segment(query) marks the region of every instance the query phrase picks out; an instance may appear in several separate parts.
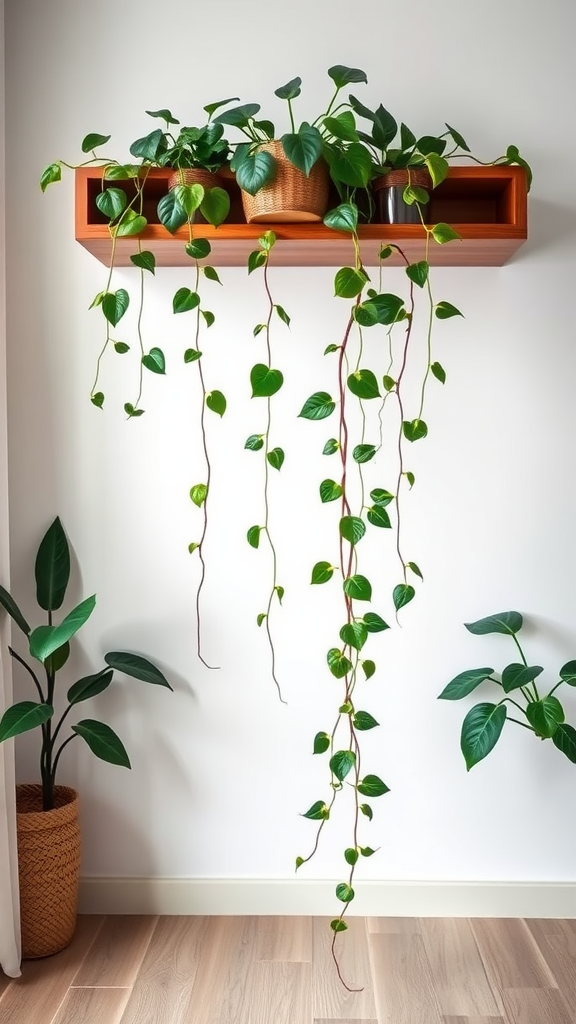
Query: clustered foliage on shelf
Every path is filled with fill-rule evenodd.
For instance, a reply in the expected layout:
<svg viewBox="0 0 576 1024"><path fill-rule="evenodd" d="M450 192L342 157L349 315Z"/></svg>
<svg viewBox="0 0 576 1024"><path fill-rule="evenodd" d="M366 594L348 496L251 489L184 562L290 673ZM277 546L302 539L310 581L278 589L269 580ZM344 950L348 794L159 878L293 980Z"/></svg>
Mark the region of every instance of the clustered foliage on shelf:
<svg viewBox="0 0 576 1024"><path fill-rule="evenodd" d="M58 718L57 674L66 664L70 655L70 642L91 615L97 602L94 594L73 608L57 625L53 620L53 613L61 608L65 598L70 574L70 555L68 543L58 516L47 530L39 546L35 562L36 597L39 607L47 613L47 623L31 628L12 595L0 584L0 604L27 638L29 656L43 668L44 684L40 682L38 670L12 648L8 648L11 657L25 669L36 689L39 700L17 702L5 711L0 721L0 742L40 727L42 736L40 758L43 810L53 809L57 770L63 750L77 735L85 740L92 752L102 760L127 768L131 767L128 754L120 738L107 724L93 719L84 719L71 726L71 735L63 739L62 729L70 712L79 704L102 693L111 685L115 670L140 680L173 690L157 665L139 655L122 651L110 652L104 655L105 666L97 672L78 679L67 690L67 705Z"/></svg>
<svg viewBox="0 0 576 1024"><path fill-rule="evenodd" d="M454 242L460 235L447 223L426 223L429 190L411 180L411 172L425 167L433 190L447 176L450 160L463 156L475 161L461 132L447 124L443 133L418 137L380 104L373 111L351 94L344 102L340 94L347 85L368 82L364 71L336 64L327 71L335 89L326 107L315 119L296 127L292 102L302 93L300 77L277 89L275 95L287 103L290 130L280 134L273 123L260 117L259 103L229 107L237 98L207 105L208 124L202 128L182 128L176 138L170 131L178 122L167 109L149 112L167 124L132 144L129 151L140 163L102 161L94 151L110 137L92 134L84 139L82 150L102 166L102 190L95 202L109 220L113 262L105 288L94 300L106 320L106 335L91 398L102 409L105 397L98 384L101 358L111 343L122 354L128 346L111 338L130 302L124 288L112 290L115 239L134 234L138 250L130 259L140 270L140 295L137 327L141 366L137 398L123 407L130 418L141 416L142 367L160 375L166 370L163 350L144 347L141 328L144 275L155 271L154 255L141 247L140 236L145 227L143 197L147 176L156 167L171 166L179 172L178 184L159 201L159 221L172 233L188 224L186 251L193 265L193 288L179 288L173 299L173 313L194 312L193 344L184 353L184 362L197 364L200 387L200 423L205 465L203 481L192 486L189 496L205 517L200 538L189 545L200 554L201 577L197 593L198 652L201 659L200 594L205 575L203 553L212 468L208 450L205 409L224 415L228 403L222 392L208 389L203 373L200 333L213 325L215 314L201 306L201 278L220 283L216 269L205 263L211 248L197 219L198 211L215 227L229 215L228 189L189 183L183 172L194 167L234 174L243 191L253 195L268 187L276 172L278 158L262 147L280 137L285 158L306 176L323 159L341 203L325 213L324 224L350 238L350 263L336 270L334 296L346 303L340 343L328 345L325 355L335 358L329 390L320 389L306 399L298 415L315 425L336 414L337 425L321 450L334 467L318 485L321 503L338 502L337 528L311 571L311 585L337 584L341 589L341 611L326 659L328 672L341 683L332 722L313 737L313 755L326 755L326 793L303 814L317 826L309 854L296 857L297 870L315 856L335 806L348 803L349 841L343 852L343 875L335 894L342 909L332 921L332 953L339 977L345 985L335 952L337 935L347 929L345 915L355 895L354 882L358 862L376 852L364 841L364 827L373 817L372 801L389 791L381 776L363 766L362 735L380 725L362 697L362 681L376 676L377 662L363 651L372 637L389 629L386 609L368 610L376 582L361 546L367 533L390 538L397 568L389 583L390 612L395 616L414 599L421 570L404 542L402 508L415 479L408 455L410 446L428 436L424 405L429 384L445 383L446 371L433 352L433 333L436 323L463 315L448 299L435 297L432 289L430 247ZM265 399L265 417L240 447L261 454L263 462L263 516L259 524L247 527L247 542L256 549L265 537L271 562L270 589L255 622L265 629L271 656L271 676L281 700L271 619L285 592L277 574L282 542L273 526L271 470L280 471L290 452L275 443L272 399L286 383L273 355L272 334L278 320L289 328L291 318L273 296L269 273L274 264L275 233L265 229L248 260L248 274L262 269L267 309L252 333L264 339L265 355L250 369L251 398ZM362 261L358 232L361 221L374 214L373 182L390 170L408 171L402 199L422 226L421 258L413 262L399 245L387 244L384 224L375 284ZM405 294L390 293L383 284L387 259L398 255L405 268ZM493 163L528 166L513 145ZM42 188L61 177L62 160L43 171ZM239 130L240 142L223 138L224 126ZM425 356L414 343L422 325ZM108 184L113 179L130 181L127 190Z"/></svg>
<svg viewBox="0 0 576 1024"><path fill-rule="evenodd" d="M576 660L572 660L563 665L558 673L559 679L545 695L541 695L536 681L544 670L542 666L529 665L518 638L524 622L522 614L516 611L509 611L488 616L464 625L473 635L501 634L511 636L522 661L508 664L496 678L494 668L482 667L465 670L450 681L438 698L446 700L458 700L466 697L484 683L489 682L500 688L504 695L496 702L481 702L472 707L465 716L461 732L461 748L468 771L491 752L500 738L506 722L510 721L532 731L540 740L551 739L555 746L572 762L576 764L576 729L565 721L564 708L555 693L563 683L576 688ZM523 718L514 717L518 712Z"/></svg>

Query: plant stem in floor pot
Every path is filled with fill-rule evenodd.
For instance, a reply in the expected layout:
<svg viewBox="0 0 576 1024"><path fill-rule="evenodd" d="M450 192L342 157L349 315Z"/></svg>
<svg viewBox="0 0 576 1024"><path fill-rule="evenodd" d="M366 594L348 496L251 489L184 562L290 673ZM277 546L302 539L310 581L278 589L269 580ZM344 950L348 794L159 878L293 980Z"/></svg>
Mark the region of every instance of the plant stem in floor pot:
<svg viewBox="0 0 576 1024"><path fill-rule="evenodd" d="M22 942L22 957L30 959L51 955L65 948L72 939L76 926L81 854L81 838L78 817L79 802L77 793L73 788L57 785L54 792L54 809L46 811L42 810L42 786L38 784L21 784L16 787L17 815L17 834Z"/></svg>
<svg viewBox="0 0 576 1024"><path fill-rule="evenodd" d="M259 151L269 153L274 157L276 164L276 172L273 181L259 189L254 195L242 190L242 200L245 217L248 223L273 221L278 222L316 222L321 221L328 208L329 185L329 169L323 160L318 160L310 170L308 176L291 162L285 155L282 142L274 140L263 145Z"/></svg>
<svg viewBox="0 0 576 1024"><path fill-rule="evenodd" d="M419 190L424 189L428 194L432 186L430 174L426 168L412 168L410 169L396 169L374 179L372 186L375 198L376 212L375 220L379 223L395 224L400 223L421 223L420 212L426 222L428 205L423 195L419 197ZM406 202L405 191L408 187L417 191L410 204Z"/></svg>

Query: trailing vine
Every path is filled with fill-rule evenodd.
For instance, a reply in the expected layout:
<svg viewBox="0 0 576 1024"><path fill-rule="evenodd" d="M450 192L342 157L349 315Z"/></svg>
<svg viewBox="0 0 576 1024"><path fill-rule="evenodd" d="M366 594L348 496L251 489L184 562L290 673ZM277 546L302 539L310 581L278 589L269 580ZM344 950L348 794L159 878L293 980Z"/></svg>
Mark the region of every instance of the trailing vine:
<svg viewBox="0 0 576 1024"><path fill-rule="evenodd" d="M358 211L353 203L343 203L324 218L328 225L351 234L355 266L339 268L335 277L335 295L353 301L340 345L330 344L324 354L338 353L336 400L327 392L315 392L304 404L299 416L314 421L324 420L338 410L338 436L327 440L322 454L339 456L339 479L325 478L319 485L320 502L339 501L338 556L335 562L318 561L312 569L311 584L325 584L339 573L342 583L344 621L339 631L339 644L327 650L328 671L343 684L337 714L331 730L316 732L313 743L313 754L328 754L330 798L315 801L303 816L319 824L309 855L296 857L297 870L318 852L320 838L340 794L350 787L350 844L345 849L346 877L336 885L335 896L344 906L331 922L332 936L331 952L340 981L349 991L354 991L343 978L336 951L337 935L348 928L344 917L355 896L354 882L358 861L377 852L363 843L360 832L362 818L373 819L372 805L361 798L375 799L390 790L377 774L363 774L361 734L379 726L378 720L358 703L357 690L362 674L367 680L376 673L376 663L361 654L371 634L388 630L388 624L378 612L363 612L358 604L372 601L373 583L360 569L358 545L367 533L367 524L384 530L393 528L388 508L395 508L395 548L402 570L402 581L390 589L395 615L416 595L407 573L423 578L417 563L404 559L401 538L400 492L405 479L412 488L414 476L405 466L404 445L425 437L428 432L423 416L426 389L430 373L443 383L446 375L440 364L432 362L432 331L434 312L439 319L459 312L447 303L434 304L429 283L429 259L411 265L400 249L409 283L408 300L382 290L382 266L394 247L382 246L379 255L379 291L372 288L362 260L357 232ZM429 305L426 334L426 363L420 381L418 416L407 419L403 388L409 370L415 319L415 287L426 286ZM395 398L397 411L392 448L397 458L395 493L380 483L367 493L365 466L384 451L383 411L390 399ZM381 372L363 366L363 330L379 325L388 328L388 361L379 384ZM367 404L379 399L377 444L367 440ZM349 397L359 400L360 436L355 445L350 438ZM398 357L393 350L392 331L400 326L405 330ZM425 239L448 240L449 231L430 229ZM359 338L356 354L352 355L353 337ZM351 476L355 464L358 474Z"/></svg>
<svg viewBox="0 0 576 1024"><path fill-rule="evenodd" d="M184 352L184 364L196 364L201 395L199 422L205 472L203 481L192 485L189 492L191 500L203 514L199 540L189 542L188 549L191 554L197 551L200 563L200 576L196 592L196 642L198 659L208 668L216 668L207 662L202 652L202 628L201 599L206 576L206 563L204 555L204 546L209 524L209 500L212 471L206 422L206 409L222 417L226 410L226 398L220 390L208 390L204 374L200 341L202 326L208 329L215 323L215 313L201 307L200 284L202 278L221 284L218 273L212 265L201 262L211 254L211 244L206 238L194 238L193 223L196 212L200 209L206 220L215 227L222 222L228 214L230 200L227 192L219 187L206 189L200 184L185 184L180 171L181 183L164 196L159 205L159 216L168 229L174 231L181 225L184 210L188 231L188 240L184 248L193 263L194 280L192 289L186 286L181 287L174 293L172 306L174 314L193 312L192 343Z"/></svg>
<svg viewBox="0 0 576 1024"><path fill-rule="evenodd" d="M263 497L264 513L262 525L251 526L247 532L247 541L255 550L259 547L261 533L266 538L272 561L271 584L264 610L257 614L258 627L264 625L270 652L272 679L276 687L280 701L285 704L277 674L275 646L270 623L271 611L276 598L281 605L285 588L278 583L278 556L270 521L270 469L281 470L285 457L285 452L280 446L271 447L272 417L271 399L283 386L284 378L282 372L272 366L271 328L274 316L278 317L286 326L290 327L290 318L284 308L274 301L271 291L268 274L270 254L277 238L273 231L266 231L259 239L259 248L250 253L248 260L248 274L262 267L264 280L264 289L269 304L265 321L257 324L253 330L254 337L264 334L266 354L266 362L256 364L251 368L250 379L253 397L265 398L266 404L266 416L264 431L248 436L244 448L253 451L262 451L264 472Z"/></svg>

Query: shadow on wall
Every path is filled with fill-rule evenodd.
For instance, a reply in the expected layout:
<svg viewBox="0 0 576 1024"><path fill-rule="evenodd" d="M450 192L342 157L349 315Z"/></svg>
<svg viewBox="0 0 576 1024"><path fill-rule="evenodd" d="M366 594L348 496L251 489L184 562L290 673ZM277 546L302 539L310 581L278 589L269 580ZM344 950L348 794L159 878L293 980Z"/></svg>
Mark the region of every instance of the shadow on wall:
<svg viewBox="0 0 576 1024"><path fill-rule="evenodd" d="M548 250L554 250L557 255L562 244L568 241L574 241L576 234L576 210L561 203L557 203L531 197L529 207L528 242L513 258L513 262L528 258L533 254L541 255Z"/></svg>

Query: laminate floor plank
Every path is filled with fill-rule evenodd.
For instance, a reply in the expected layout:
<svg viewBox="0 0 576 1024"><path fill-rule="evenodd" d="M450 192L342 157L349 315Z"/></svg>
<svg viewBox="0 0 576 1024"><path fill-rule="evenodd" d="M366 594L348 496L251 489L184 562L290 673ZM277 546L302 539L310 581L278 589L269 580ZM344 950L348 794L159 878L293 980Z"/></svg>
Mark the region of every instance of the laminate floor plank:
<svg viewBox="0 0 576 1024"><path fill-rule="evenodd" d="M501 992L505 989L537 988L557 988L557 984L551 971L543 957L531 932L523 920L517 919L473 918L470 923L493 990Z"/></svg>
<svg viewBox="0 0 576 1024"><path fill-rule="evenodd" d="M120 1024L123 1010L130 992L129 988L70 988L61 1006L54 1019L53 1024Z"/></svg>
<svg viewBox="0 0 576 1024"><path fill-rule="evenodd" d="M152 916L111 915L105 920L96 937L90 952L90 956L82 965L72 984L79 987L132 987L149 943L158 919Z"/></svg>
<svg viewBox="0 0 576 1024"><path fill-rule="evenodd" d="M369 934L402 934L406 935L415 934L420 934L420 919L413 917L366 917L367 930Z"/></svg>
<svg viewBox="0 0 576 1024"><path fill-rule="evenodd" d="M336 952L342 975L347 985L362 991L348 992L338 979L331 952L333 932L330 928L330 918L316 917L313 921L313 936L314 942L312 982L313 988L313 1016L320 1019L337 1020L350 1019L356 1021L377 1018L365 917L347 917L348 931L337 935Z"/></svg>
<svg viewBox="0 0 576 1024"><path fill-rule="evenodd" d="M179 1024L191 1019L187 1015L209 921L207 917L171 916L162 916L155 927L121 1019L121 1024Z"/></svg>
<svg viewBox="0 0 576 1024"><path fill-rule="evenodd" d="M313 1024L379 1024L378 1019L363 1020L348 1018L314 1018Z"/></svg>
<svg viewBox="0 0 576 1024"><path fill-rule="evenodd" d="M369 938L378 1024L443 1024L435 994L431 969L426 956L422 935L372 934Z"/></svg>
<svg viewBox="0 0 576 1024"><path fill-rule="evenodd" d="M223 1024L310 1024L312 1017L312 964L303 962L275 962L257 961L249 965L241 999L235 1012L230 1011L229 1016L214 1018Z"/></svg>
<svg viewBox="0 0 576 1024"><path fill-rule="evenodd" d="M526 922L537 943L540 950L569 1006L576 1008L576 921L553 921L534 919Z"/></svg>
<svg viewBox="0 0 576 1024"><path fill-rule="evenodd" d="M257 917L227 917L210 917L203 939L202 951L187 1013L182 1018L182 1024L252 1024L256 1024L255 1019L241 1015L250 1012L245 1003L245 992L248 980L250 966L256 962L256 945Z"/></svg>
<svg viewBox="0 0 576 1024"><path fill-rule="evenodd" d="M312 917L299 916L283 917L279 916L263 916L258 919L257 926L257 938L256 959L260 961L287 962L312 962L313 942Z"/></svg>
<svg viewBox="0 0 576 1024"><path fill-rule="evenodd" d="M522 988L518 989L507 989L502 993L509 1024L573 1024L575 1017L573 1012L569 1010L567 1003L558 989Z"/></svg>
<svg viewBox="0 0 576 1024"><path fill-rule="evenodd" d="M2 1024L51 1024L65 997L72 980L77 973L104 920L103 915L79 916L75 935L70 945L58 954L37 960L25 960L22 965L22 976L17 979L12 979L0 1002Z"/></svg>
<svg viewBox="0 0 576 1024"><path fill-rule="evenodd" d="M507 1020L503 1017L499 1016L497 1017L476 1016L464 1016L444 1015L442 1018L443 1024L508 1024Z"/></svg>
<svg viewBox="0 0 576 1024"><path fill-rule="evenodd" d="M419 924L426 955L431 968L435 993L441 1011L444 1015L461 1016L496 1017L502 1013L502 1005L497 1000L489 982L469 921L465 918L421 918Z"/></svg>

